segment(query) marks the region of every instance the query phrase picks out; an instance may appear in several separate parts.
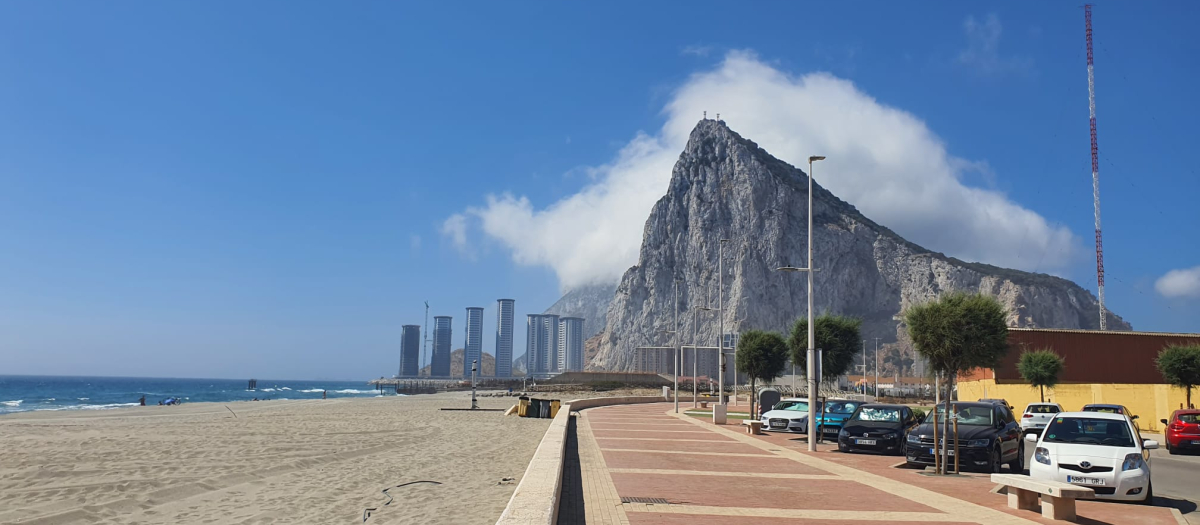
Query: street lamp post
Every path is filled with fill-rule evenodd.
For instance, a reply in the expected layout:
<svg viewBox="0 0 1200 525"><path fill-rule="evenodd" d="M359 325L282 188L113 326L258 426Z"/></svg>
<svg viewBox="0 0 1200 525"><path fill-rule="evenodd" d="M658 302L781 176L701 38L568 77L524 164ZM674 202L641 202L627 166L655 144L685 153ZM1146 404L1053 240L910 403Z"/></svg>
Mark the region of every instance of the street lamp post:
<svg viewBox="0 0 1200 525"><path fill-rule="evenodd" d="M721 365L724 360L724 341L723 318L723 248L725 243L729 242L729 239L719 239L719 252L718 263L719 269L718 284L718 299L719 331L717 360L718 368L718 384L719 382L718 401L719 404L725 404L724 391L724 370ZM734 369L735 379L733 391L734 397L734 406L737 406L736 373L736 349L735 347Z"/></svg>
<svg viewBox="0 0 1200 525"><path fill-rule="evenodd" d="M694 408L698 408L698 338L697 334L698 326L698 315L700 311L717 311L708 307L697 307L694 312L693 335L693 397Z"/></svg>
<svg viewBox="0 0 1200 525"><path fill-rule="evenodd" d="M678 316L678 288L679 278L674 278L674 308L673 315L674 321L673 337L675 345L675 381L673 393L675 414L679 412L678 380L680 369L682 365L682 352L681 343L679 335Z"/></svg>
<svg viewBox="0 0 1200 525"><path fill-rule="evenodd" d="M809 436L808 443L808 451L813 452L817 451L816 440L812 437L817 433L816 424L816 412L812 409L816 407L818 382L817 372L818 368L815 347L814 303L813 298L813 213L812 204L813 178L812 165L814 161L824 160L825 156L809 156L807 208L808 231L807 236L807 268L783 267L777 269L784 271L802 271L807 273L808 328L807 333L807 374L808 391L807 395L809 407L807 427Z"/></svg>

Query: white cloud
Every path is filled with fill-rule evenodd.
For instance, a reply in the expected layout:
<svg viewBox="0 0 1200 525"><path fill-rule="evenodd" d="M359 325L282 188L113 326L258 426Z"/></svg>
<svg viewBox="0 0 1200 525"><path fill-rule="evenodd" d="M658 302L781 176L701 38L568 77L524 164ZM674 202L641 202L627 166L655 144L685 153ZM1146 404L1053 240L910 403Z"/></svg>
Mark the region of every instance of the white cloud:
<svg viewBox="0 0 1200 525"><path fill-rule="evenodd" d="M467 217L460 213L456 213L447 218L443 223L440 229L440 232L451 239L456 248L465 254L469 254L467 242Z"/></svg>
<svg viewBox="0 0 1200 525"><path fill-rule="evenodd" d="M1008 72L1028 72L1032 66L1032 60L1018 57L1002 57L999 52L999 44L1002 31L1002 25L997 15L993 14L988 15L982 23L976 20L974 16L968 16L964 22L964 30L967 40L967 48L960 51L958 57L959 63L973 67L980 73L984 75L996 75Z"/></svg>
<svg viewBox="0 0 1200 525"><path fill-rule="evenodd" d="M1171 270L1157 280L1155 284L1156 290L1166 298L1200 298L1200 265L1192 268Z"/></svg>
<svg viewBox="0 0 1200 525"><path fill-rule="evenodd" d="M776 156L798 166L812 153L828 156L817 171L816 180L873 219L925 247L965 259L1032 270L1053 271L1067 266L1081 242L1066 228L1048 223L1043 217L1015 203L999 192L967 185L960 180L966 173L981 172L994 177L986 163L950 156L941 140L915 115L881 104L849 82L821 72L792 77L746 52L730 52L715 69L694 74L674 94L663 110L667 121L656 135L638 133L610 163L589 170L594 181L577 193L539 210L526 198L508 194L487 196L485 206L469 208L465 214L477 218L484 232L508 248L517 264L549 266L555 270L564 289L592 282L614 281L637 260L644 224L654 203L667 191L673 165L703 111L719 112L730 127ZM446 220L464 226L463 213Z"/></svg>
<svg viewBox="0 0 1200 525"><path fill-rule="evenodd" d="M707 57L713 50L713 46L707 45L694 44L683 47L680 52L683 55L690 55L702 57Z"/></svg>

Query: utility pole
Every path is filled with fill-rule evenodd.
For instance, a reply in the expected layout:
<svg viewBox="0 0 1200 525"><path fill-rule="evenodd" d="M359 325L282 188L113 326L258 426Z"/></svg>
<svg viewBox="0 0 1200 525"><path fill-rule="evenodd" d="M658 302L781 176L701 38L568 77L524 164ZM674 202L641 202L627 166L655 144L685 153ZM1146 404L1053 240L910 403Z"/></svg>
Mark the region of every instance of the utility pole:
<svg viewBox="0 0 1200 525"><path fill-rule="evenodd" d="M675 414L679 412L678 376L682 366L682 352L681 341L679 335L678 312L678 302L679 298L678 289L679 278L674 278L674 304L673 319L674 327L673 332L675 347L675 375L674 389L673 393Z"/></svg>
<svg viewBox="0 0 1200 525"><path fill-rule="evenodd" d="M865 346L866 340L863 340L863 348L862 352L863 362L862 367L863 373L862 371L863 392L862 392L865 397L866 393L866 370L867 372Z"/></svg>
<svg viewBox="0 0 1200 525"><path fill-rule="evenodd" d="M424 335L423 348L419 357L419 362L418 377L420 376L420 372L424 365L425 354L428 350L428 345L430 340L428 331L429 305L428 301L424 301L425 309L425 324L424 328L425 332ZM430 370L430 376L432 371Z"/></svg>
<svg viewBox="0 0 1200 525"><path fill-rule="evenodd" d="M724 393L724 371L721 365L724 361L723 298L723 248L725 244L729 239L719 239L718 283L718 300L719 324L718 355L717 354L719 392L718 401L719 404L725 404ZM737 406L737 399L736 380L733 391L734 395L734 406ZM736 378L736 348L735 348L734 371Z"/></svg>
<svg viewBox="0 0 1200 525"><path fill-rule="evenodd" d="M878 349L879 337L875 337L875 375L875 395L878 399L879 387L879 360Z"/></svg>

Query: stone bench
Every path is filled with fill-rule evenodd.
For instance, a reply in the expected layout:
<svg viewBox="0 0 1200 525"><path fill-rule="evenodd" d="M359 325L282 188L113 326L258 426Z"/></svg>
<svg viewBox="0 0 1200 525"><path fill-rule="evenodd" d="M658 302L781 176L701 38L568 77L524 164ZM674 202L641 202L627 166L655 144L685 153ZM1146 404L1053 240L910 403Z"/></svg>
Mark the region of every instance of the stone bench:
<svg viewBox="0 0 1200 525"><path fill-rule="evenodd" d="M757 435L762 435L762 422L759 420L743 420L742 424L746 426L748 434Z"/></svg>
<svg viewBox="0 0 1200 525"><path fill-rule="evenodd" d="M1035 479L1025 475L1007 474L991 474L991 481L1006 487L1009 507L1021 510L1037 510L1039 495L1041 502L1041 513L1044 518L1055 520L1076 521L1076 499L1094 499L1094 489L1055 481Z"/></svg>

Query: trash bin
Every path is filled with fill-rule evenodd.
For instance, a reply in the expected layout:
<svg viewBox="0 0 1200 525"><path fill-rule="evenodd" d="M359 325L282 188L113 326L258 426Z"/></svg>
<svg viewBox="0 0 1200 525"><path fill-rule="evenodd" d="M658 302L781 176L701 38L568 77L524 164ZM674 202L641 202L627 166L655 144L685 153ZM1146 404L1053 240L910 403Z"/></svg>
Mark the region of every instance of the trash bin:
<svg viewBox="0 0 1200 525"><path fill-rule="evenodd" d="M555 418L561 406L560 400L550 400L550 417Z"/></svg>
<svg viewBox="0 0 1200 525"><path fill-rule="evenodd" d="M539 400L540 404L540 409L539 413L541 418L550 418L550 404L549 400Z"/></svg>
<svg viewBox="0 0 1200 525"><path fill-rule="evenodd" d="M530 416L529 412L531 401L528 396L520 396L518 403L518 416L523 417L528 417Z"/></svg>

